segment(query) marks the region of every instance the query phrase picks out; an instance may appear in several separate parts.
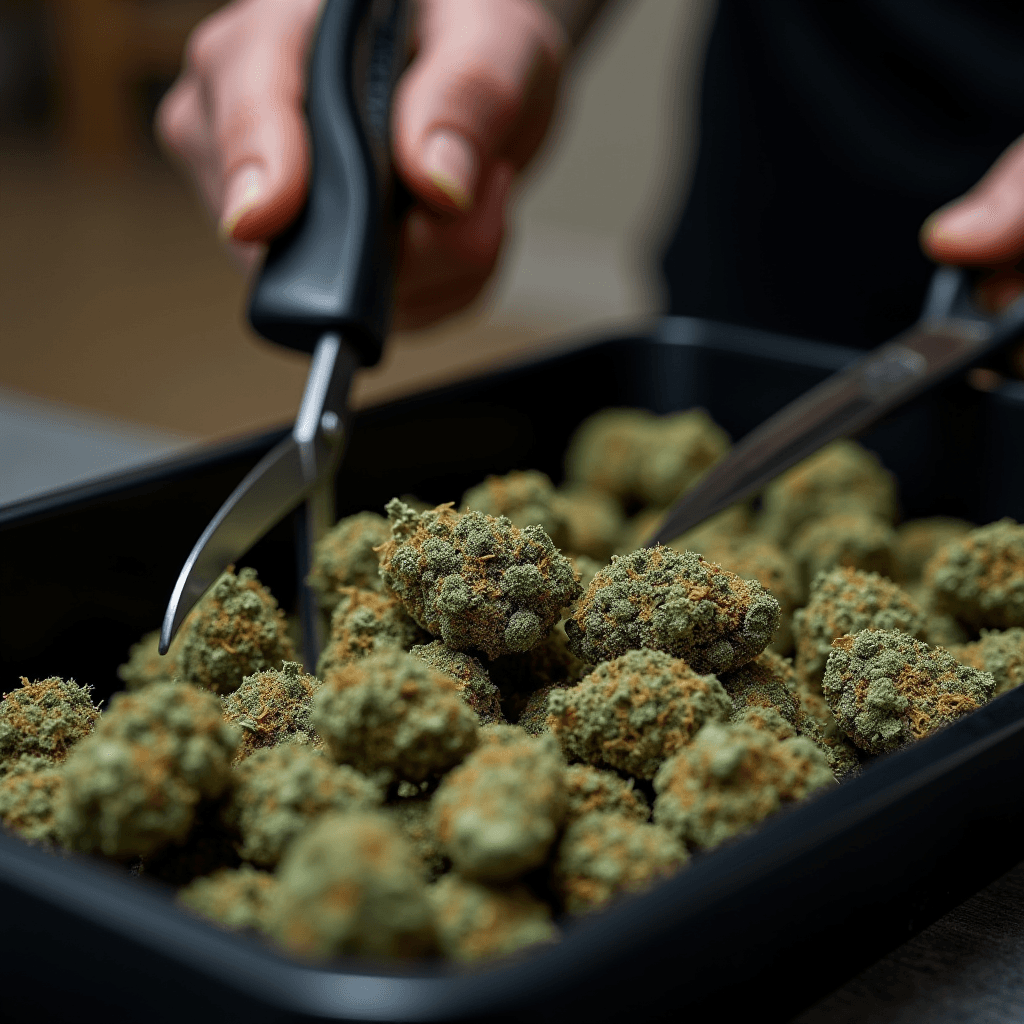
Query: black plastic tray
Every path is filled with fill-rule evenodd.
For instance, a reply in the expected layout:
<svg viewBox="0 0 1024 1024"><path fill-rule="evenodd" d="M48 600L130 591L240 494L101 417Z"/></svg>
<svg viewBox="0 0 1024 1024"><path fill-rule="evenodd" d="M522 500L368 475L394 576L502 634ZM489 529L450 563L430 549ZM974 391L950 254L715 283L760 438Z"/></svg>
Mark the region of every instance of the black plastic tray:
<svg viewBox="0 0 1024 1024"><path fill-rule="evenodd" d="M880 760L844 786L768 822L756 834L714 852L653 891L568 926L562 943L491 967L468 971L435 964L405 967L340 960L325 968L302 965L257 942L225 933L177 910L168 892L83 858L51 856L0 835L0 952L7 1019L152 1020L594 1021L676 1019L692 1014L755 1013L760 1020L784 1020L994 878L1024 855L1024 691L1021 687L910 750ZM338 484L339 514L380 506L396 493L413 493L432 501L452 500L487 473L537 467L558 478L562 453L572 429L586 414L608 405L643 405L660 412L702 404L737 439L777 408L859 354L851 350L682 318L663 321L653 336L613 339L557 352L546 359L361 412ZM282 434L277 432L0 509L0 676L6 689L20 676L71 675L109 695L129 644L158 623L176 574L202 527L243 474ZM900 478L904 516L950 513L983 522L1008 514L1024 520L1024 384L982 393L957 382L912 404L863 439ZM295 589L292 522L286 520L246 557L287 607Z"/></svg>

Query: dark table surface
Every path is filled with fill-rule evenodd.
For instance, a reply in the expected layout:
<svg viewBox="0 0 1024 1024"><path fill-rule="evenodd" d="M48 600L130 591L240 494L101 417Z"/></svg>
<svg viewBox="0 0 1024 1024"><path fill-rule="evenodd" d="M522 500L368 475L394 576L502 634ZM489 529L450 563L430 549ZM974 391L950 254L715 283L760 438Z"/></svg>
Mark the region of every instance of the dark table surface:
<svg viewBox="0 0 1024 1024"><path fill-rule="evenodd" d="M1024 1019L1024 861L853 979L792 1020L792 1024L972 1024L1020 1024Z"/></svg>

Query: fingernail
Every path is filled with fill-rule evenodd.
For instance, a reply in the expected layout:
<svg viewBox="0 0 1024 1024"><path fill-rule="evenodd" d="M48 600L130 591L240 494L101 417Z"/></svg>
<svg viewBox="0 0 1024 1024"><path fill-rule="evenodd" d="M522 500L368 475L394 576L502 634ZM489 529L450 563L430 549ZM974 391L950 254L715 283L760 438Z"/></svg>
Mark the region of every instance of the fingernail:
<svg viewBox="0 0 1024 1024"><path fill-rule="evenodd" d="M222 215L218 229L219 235L225 240L231 238L238 223L244 215L256 206L261 198L263 182L263 173L261 167L255 164L246 164L234 172L226 187Z"/></svg>
<svg viewBox="0 0 1024 1024"><path fill-rule="evenodd" d="M477 165L475 150L466 139L452 131L440 130L429 137L425 149L425 165L431 180L460 210L467 211L472 207Z"/></svg>

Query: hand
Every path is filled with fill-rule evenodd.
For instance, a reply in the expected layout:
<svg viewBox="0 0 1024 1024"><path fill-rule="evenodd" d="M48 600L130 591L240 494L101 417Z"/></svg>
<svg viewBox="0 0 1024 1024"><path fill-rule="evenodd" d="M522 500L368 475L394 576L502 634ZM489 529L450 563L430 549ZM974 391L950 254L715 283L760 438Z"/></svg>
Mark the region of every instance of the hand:
<svg viewBox="0 0 1024 1024"><path fill-rule="evenodd" d="M529 161L541 143L550 120L567 43L559 22L537 0L418 0L414 59L398 84L391 117L396 169L418 199L404 226L399 253L395 327L422 327L465 306L480 292L494 268L504 234L504 213L514 175ZM293 220L304 203L309 169L309 145L303 110L305 68L320 5L318 0L237 0L201 23L190 38L183 71L157 112L157 134L190 171L209 209L218 219L221 234L250 267L259 259L260 247Z"/></svg>
<svg viewBox="0 0 1024 1024"><path fill-rule="evenodd" d="M1024 259L1024 136L1005 152L970 192L932 214L921 228L921 244L926 254L937 262L993 268L978 287L978 301L993 311L1003 308L1024 292L1024 275L1021 264Z"/></svg>

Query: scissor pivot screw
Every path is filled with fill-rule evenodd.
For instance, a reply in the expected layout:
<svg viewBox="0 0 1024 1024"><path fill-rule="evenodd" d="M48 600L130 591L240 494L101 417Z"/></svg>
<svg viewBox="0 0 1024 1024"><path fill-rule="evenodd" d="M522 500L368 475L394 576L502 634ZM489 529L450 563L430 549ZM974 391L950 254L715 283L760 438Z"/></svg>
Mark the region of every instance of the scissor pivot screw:
<svg viewBox="0 0 1024 1024"><path fill-rule="evenodd" d="M327 437L332 438L340 436L342 429L340 418L335 412L327 411L322 414L320 421L321 430Z"/></svg>

